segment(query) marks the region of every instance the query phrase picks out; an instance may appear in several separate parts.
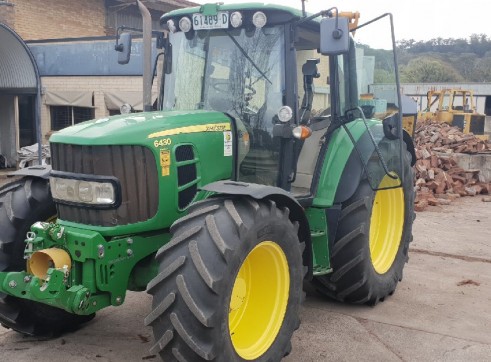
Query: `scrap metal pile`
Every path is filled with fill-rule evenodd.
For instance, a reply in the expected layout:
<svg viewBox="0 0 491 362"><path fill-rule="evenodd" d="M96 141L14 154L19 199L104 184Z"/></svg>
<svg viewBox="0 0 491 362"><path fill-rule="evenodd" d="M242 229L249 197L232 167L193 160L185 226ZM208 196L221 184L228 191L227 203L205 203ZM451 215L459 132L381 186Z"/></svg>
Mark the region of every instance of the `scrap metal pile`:
<svg viewBox="0 0 491 362"><path fill-rule="evenodd" d="M456 153L476 154L481 153L491 153L491 144L480 139L471 134L464 134L457 127L453 127L445 123L439 123L428 121L418 121L414 137L417 160L415 167L416 182L415 211L422 211L429 205L433 206L449 204L452 200L464 196L475 196L481 194L491 195L491 182L486 182L479 169L465 170L459 166L456 160Z"/></svg>

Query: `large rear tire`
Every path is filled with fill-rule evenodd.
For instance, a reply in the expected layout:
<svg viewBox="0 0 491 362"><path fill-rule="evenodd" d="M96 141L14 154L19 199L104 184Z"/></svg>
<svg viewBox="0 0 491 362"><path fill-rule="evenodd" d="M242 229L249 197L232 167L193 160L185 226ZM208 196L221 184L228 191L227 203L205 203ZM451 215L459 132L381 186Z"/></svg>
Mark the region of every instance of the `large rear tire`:
<svg viewBox="0 0 491 362"><path fill-rule="evenodd" d="M398 283L402 279L404 266L408 259L409 244L412 239L412 227L414 216L413 204L414 200L413 178L410 153L406 151L402 166L405 176L401 188L373 191L367 178L362 179L353 196L343 203L337 231L331 254L331 264L334 272L329 275L314 277L312 284L318 291L327 296L343 302L374 305L383 300L394 292ZM388 187L396 183L387 175L383 178L379 187Z"/></svg>
<svg viewBox="0 0 491 362"><path fill-rule="evenodd" d="M160 265L159 273L149 284L147 290L153 296L152 311L145 320L145 325L152 325L155 342L150 352L159 354L166 361L192 361L213 360L226 362L250 360L257 361L278 361L291 350L291 338L294 331L299 325L298 313L303 296L302 286L304 270L302 263L303 244L299 242L297 227L289 220L288 209L279 210L273 202L257 201L246 197L231 199L220 198L208 200L194 205L188 215L175 223L171 229L173 236L172 240L160 249L156 256Z"/></svg>
<svg viewBox="0 0 491 362"><path fill-rule="evenodd" d="M38 221L56 220L56 208L50 193L48 181L40 178L25 178L6 185L0 188L0 272L25 270L26 262L23 257L26 235L32 224ZM26 335L33 335L47 337L55 336L68 330L76 329L79 325L92 319L95 314L86 316L74 315L63 310L39 303L10 296L0 293L0 323L5 327Z"/></svg>

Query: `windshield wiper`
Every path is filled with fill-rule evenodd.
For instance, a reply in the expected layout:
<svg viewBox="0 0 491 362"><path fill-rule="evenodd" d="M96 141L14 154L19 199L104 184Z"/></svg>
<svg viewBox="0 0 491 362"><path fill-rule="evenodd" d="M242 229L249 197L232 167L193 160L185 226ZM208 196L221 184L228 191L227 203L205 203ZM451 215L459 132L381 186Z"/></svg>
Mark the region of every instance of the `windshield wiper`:
<svg viewBox="0 0 491 362"><path fill-rule="evenodd" d="M250 62L259 73L271 84L273 84L272 83L263 71L261 71L257 65L254 62L247 53L241 46L233 36L227 31L226 32L226 33L245 57L246 59L250 61Z"/></svg>

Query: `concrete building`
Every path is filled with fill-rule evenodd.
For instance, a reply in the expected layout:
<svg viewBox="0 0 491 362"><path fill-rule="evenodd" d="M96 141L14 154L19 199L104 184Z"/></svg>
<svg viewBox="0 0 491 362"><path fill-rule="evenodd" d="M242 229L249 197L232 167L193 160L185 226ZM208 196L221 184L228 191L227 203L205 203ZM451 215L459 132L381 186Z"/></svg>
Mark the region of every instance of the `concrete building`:
<svg viewBox="0 0 491 362"><path fill-rule="evenodd" d="M129 103L136 111L141 109L142 70L141 43L136 40L132 48L132 59L126 67L117 64L117 54L114 50L115 34L119 26L141 28L141 17L134 0L87 0L81 1L59 0L0 0L0 156L0 167L15 167L17 162L16 151L21 147L33 144L40 138L45 144L51 132L79 122L116 113L122 103ZM154 29L159 29L158 21L161 15L173 9L196 5L192 2L184 0L159 0L146 3L151 13ZM39 119L40 129L36 129L36 119ZM154 49L154 58L158 55Z"/></svg>

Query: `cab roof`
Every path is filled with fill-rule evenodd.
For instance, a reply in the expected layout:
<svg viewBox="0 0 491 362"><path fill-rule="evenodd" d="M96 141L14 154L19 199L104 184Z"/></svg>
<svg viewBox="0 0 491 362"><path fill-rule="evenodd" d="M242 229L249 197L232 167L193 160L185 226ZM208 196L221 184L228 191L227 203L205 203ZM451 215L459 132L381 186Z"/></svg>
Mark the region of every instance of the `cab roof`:
<svg viewBox="0 0 491 362"><path fill-rule="evenodd" d="M181 17L185 15L191 15L195 13L201 13L204 15L215 15L219 11L254 11L273 12L279 15L282 15L285 22L298 19L302 17L302 11L291 7L268 3L252 2L245 2L247 3L235 4L222 4L210 3L199 6L179 9L167 13L162 16L160 21L162 25L168 20L172 18Z"/></svg>

